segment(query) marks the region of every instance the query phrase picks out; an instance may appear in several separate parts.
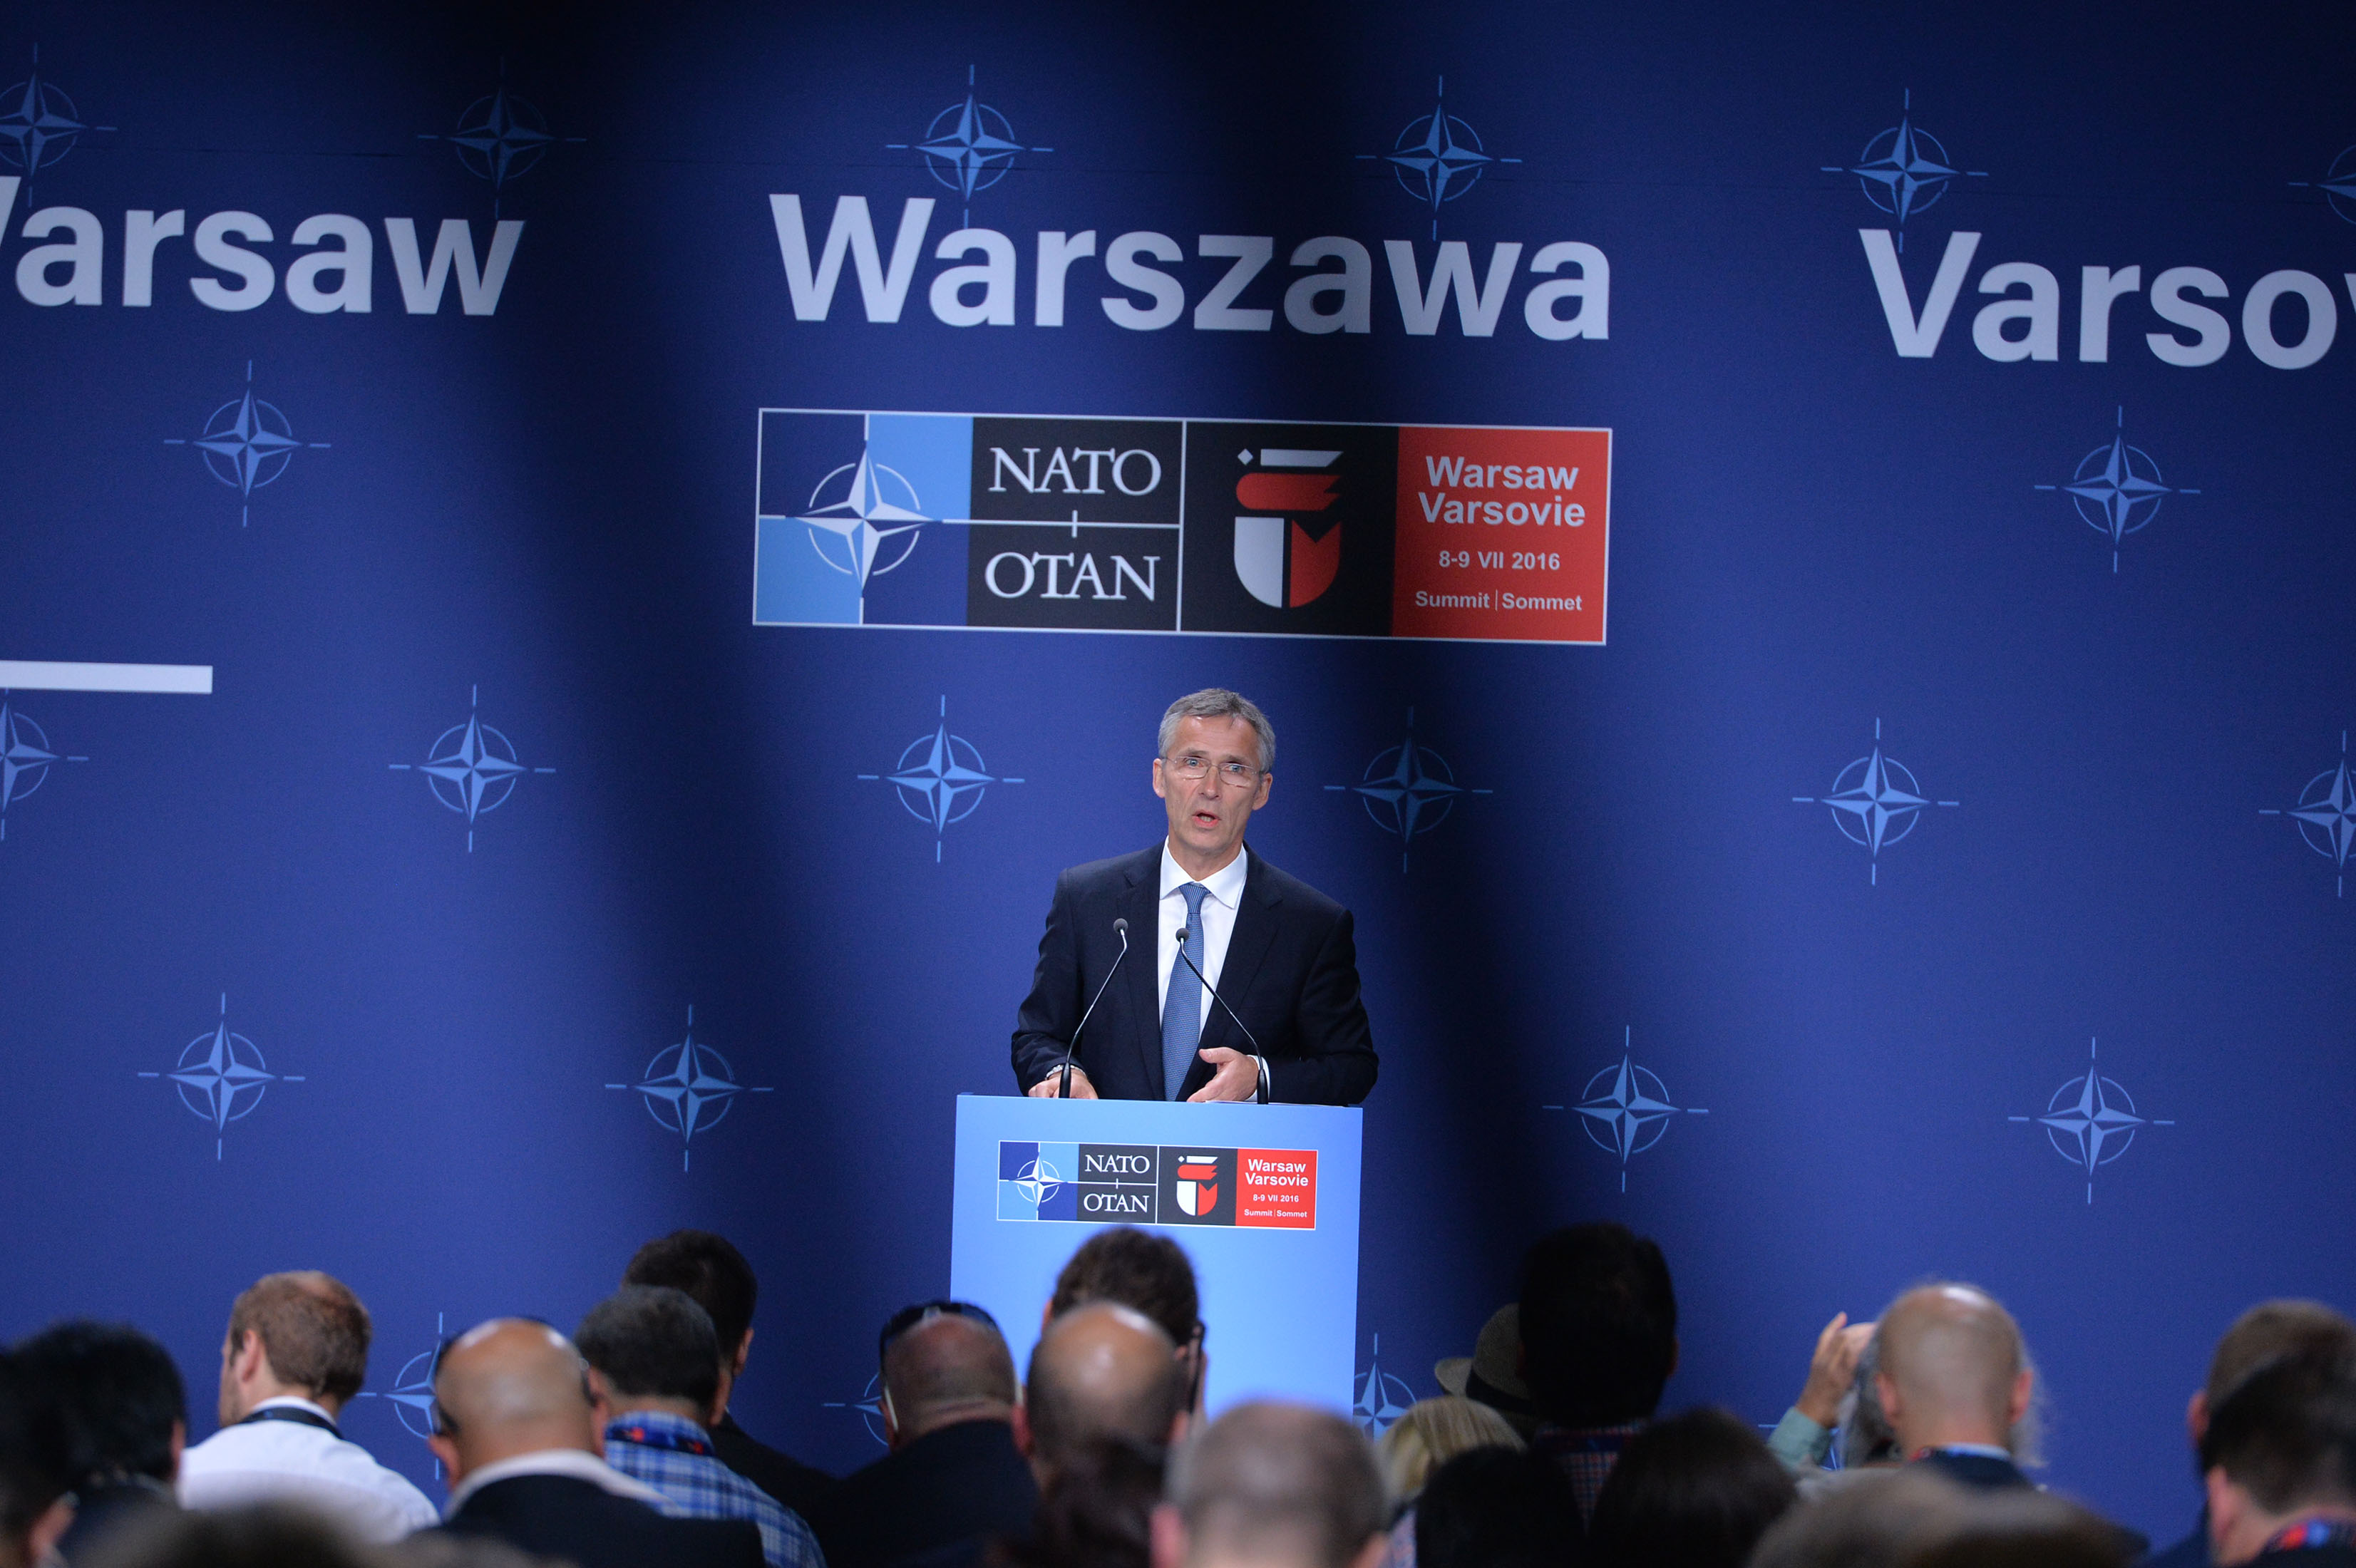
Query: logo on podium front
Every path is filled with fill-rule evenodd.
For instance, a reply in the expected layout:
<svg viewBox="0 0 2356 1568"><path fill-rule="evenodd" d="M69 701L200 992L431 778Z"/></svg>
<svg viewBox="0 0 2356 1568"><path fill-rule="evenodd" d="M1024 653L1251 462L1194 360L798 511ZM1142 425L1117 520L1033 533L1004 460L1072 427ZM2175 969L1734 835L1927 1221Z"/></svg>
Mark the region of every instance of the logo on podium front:
<svg viewBox="0 0 2356 1568"><path fill-rule="evenodd" d="M1311 1151L1012 1141L1001 1141L995 1212L999 1221L1108 1223L1168 1226L1211 1225L1309 1230L1316 1229L1317 1153Z"/></svg>

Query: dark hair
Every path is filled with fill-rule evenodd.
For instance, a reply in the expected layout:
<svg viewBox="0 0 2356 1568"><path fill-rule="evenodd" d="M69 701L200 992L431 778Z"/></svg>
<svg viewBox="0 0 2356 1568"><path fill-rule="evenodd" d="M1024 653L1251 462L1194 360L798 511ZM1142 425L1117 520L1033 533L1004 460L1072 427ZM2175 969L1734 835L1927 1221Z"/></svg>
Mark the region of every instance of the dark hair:
<svg viewBox="0 0 2356 1568"><path fill-rule="evenodd" d="M2356 1362L2343 1350L2331 1347L2286 1355L2254 1371L2212 1412L2199 1450L2203 1472L2222 1468L2228 1478L2245 1488L2268 1512L2281 1514L2301 1505L2322 1503L2356 1506Z"/></svg>
<svg viewBox="0 0 2356 1568"><path fill-rule="evenodd" d="M322 1272L302 1271L267 1275L235 1298L227 1334L234 1349L250 1331L259 1336L275 1378L284 1384L316 1392L342 1403L356 1396L365 1383L372 1328L367 1310L347 1285Z"/></svg>
<svg viewBox="0 0 2356 1568"><path fill-rule="evenodd" d="M1264 1558L1279 1543L1318 1568L1346 1568L1386 1520L1384 1488L1370 1446L1355 1425L1338 1415L1296 1404L1254 1401L1232 1407L1175 1451L1166 1490L1194 1539L1215 1554Z"/></svg>
<svg viewBox="0 0 2356 1568"><path fill-rule="evenodd" d="M2276 1299L2254 1305L2235 1319L2216 1345L2204 1387L2204 1395L2212 1413L2254 1370L2285 1355L2318 1350L2356 1354L2356 1323L2324 1304L2307 1300Z"/></svg>
<svg viewBox="0 0 2356 1568"><path fill-rule="evenodd" d="M1593 1427L1650 1417L1676 1362L1676 1307L1669 1272L1658 1244L1611 1221L1569 1226L1540 1238L1525 1255L1520 1298L1520 1328L1534 1401L1544 1416L1561 1424Z"/></svg>
<svg viewBox="0 0 2356 1568"><path fill-rule="evenodd" d="M1191 1345L1201 1327L1199 1296L1194 1270L1185 1252L1172 1239L1122 1225L1101 1231L1084 1243L1060 1272L1049 1307L1053 1317L1092 1301L1109 1300L1137 1310L1158 1324L1178 1348Z"/></svg>
<svg viewBox="0 0 2356 1568"><path fill-rule="evenodd" d="M1418 1568L1561 1568L1582 1560L1580 1521L1575 1493L1558 1463L1544 1454L1493 1447L1470 1450L1448 1461L1432 1473L1416 1501L1414 1531Z"/></svg>
<svg viewBox="0 0 2356 1568"><path fill-rule="evenodd" d="M717 1395L719 1374L718 1343L709 1314L685 1293L667 1286L626 1286L589 1310L573 1339L583 1358L604 1377L613 1395L682 1399L707 1408Z"/></svg>
<svg viewBox="0 0 2356 1568"><path fill-rule="evenodd" d="M682 1229L644 1244L631 1259L622 1280L626 1285L668 1286L687 1294L709 1314L723 1357L732 1359L752 1325L758 1292L757 1277L740 1250L723 1237L707 1231Z"/></svg>
<svg viewBox="0 0 2356 1568"><path fill-rule="evenodd" d="M42 1513L74 1483L63 1458L68 1445L62 1419L45 1381L33 1375L14 1353L0 1352L0 1559L22 1558L27 1532Z"/></svg>
<svg viewBox="0 0 2356 1568"><path fill-rule="evenodd" d="M386 1568L401 1558L361 1544L316 1512L284 1504L266 1504L212 1512L158 1509L128 1517L75 1561L74 1568Z"/></svg>
<svg viewBox="0 0 2356 1568"><path fill-rule="evenodd" d="M1626 1442L1599 1495L1590 1526L1590 1554L1600 1563L1633 1568L1741 1568L1764 1531L1798 1500L1794 1480L1752 1427L1720 1409L1700 1408L1652 1424Z"/></svg>
<svg viewBox="0 0 2356 1568"><path fill-rule="evenodd" d="M1161 1497L1164 1476L1164 1451L1117 1437L1083 1442L1061 1458L1041 1491L1032 1531L1026 1540L1001 1541L986 1561L986 1568L1148 1568L1151 1562L1151 1516Z"/></svg>
<svg viewBox="0 0 2356 1568"><path fill-rule="evenodd" d="M2139 1539L2068 1499L2024 1488L1976 1494L1954 1534L1907 1557L1904 1568L2122 1568L2141 1552Z"/></svg>
<svg viewBox="0 0 2356 1568"><path fill-rule="evenodd" d="M77 1488L139 1476L167 1483L175 1477L174 1427L186 1427L187 1407L182 1378L169 1353L157 1341L134 1327L80 1320L59 1323L17 1345L16 1353L22 1371L37 1381L59 1414L66 1438L65 1465L72 1484Z"/></svg>

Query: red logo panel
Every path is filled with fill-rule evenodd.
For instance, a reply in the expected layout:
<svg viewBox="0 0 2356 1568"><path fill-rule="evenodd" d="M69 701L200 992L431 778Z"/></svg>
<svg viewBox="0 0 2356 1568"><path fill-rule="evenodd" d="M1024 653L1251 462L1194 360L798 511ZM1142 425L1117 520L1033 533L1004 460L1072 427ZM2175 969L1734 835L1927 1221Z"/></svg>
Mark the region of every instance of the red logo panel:
<svg viewBox="0 0 2356 1568"><path fill-rule="evenodd" d="M1237 1196L1235 1224L1243 1227L1315 1229L1318 1154L1312 1150L1245 1149L1237 1150Z"/></svg>
<svg viewBox="0 0 2356 1568"><path fill-rule="evenodd" d="M1392 635L1399 636L1600 643L1604 639L1611 432L1602 430L1401 427L1398 436L1398 500Z"/></svg>

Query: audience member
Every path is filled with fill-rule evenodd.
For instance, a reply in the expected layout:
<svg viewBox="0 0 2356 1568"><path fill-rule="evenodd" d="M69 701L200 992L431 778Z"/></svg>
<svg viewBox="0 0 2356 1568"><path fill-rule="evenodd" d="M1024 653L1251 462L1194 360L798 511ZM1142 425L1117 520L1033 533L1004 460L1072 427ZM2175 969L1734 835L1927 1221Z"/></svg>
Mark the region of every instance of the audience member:
<svg viewBox="0 0 2356 1568"><path fill-rule="evenodd" d="M758 1295L758 1279L741 1252L723 1237L702 1230L680 1230L643 1245L628 1263L623 1285L668 1286L685 1292L711 1316L721 1350L720 1415L710 1426L710 1437L720 1460L790 1509L807 1517L812 1504L838 1483L833 1477L755 1439L735 1422L729 1405L743 1376L754 1339L753 1320Z"/></svg>
<svg viewBox="0 0 2356 1568"><path fill-rule="evenodd" d="M2326 1343L2291 1351L2250 1371L2210 1413L2200 1452L2208 1499L2208 1519L2214 1560L2221 1564L2280 1562L2304 1568L2349 1568L2356 1563L2356 1362L2342 1345Z"/></svg>
<svg viewBox="0 0 2356 1568"><path fill-rule="evenodd" d="M1434 1365L1435 1379L1449 1394L1460 1396L1499 1412L1524 1439L1535 1435L1539 1423L1524 1374L1518 1303L1509 1303L1494 1312L1479 1332L1472 1357L1446 1357Z"/></svg>
<svg viewBox="0 0 2356 1568"><path fill-rule="evenodd" d="M1976 1286L1944 1281L1911 1289L1891 1304L1880 1319L1876 1392L1903 1455L1969 1488L2025 1488L2031 1485L2016 1462L2016 1435L2029 1413L2035 1378L2018 1324L1999 1303Z"/></svg>
<svg viewBox="0 0 2356 1568"><path fill-rule="evenodd" d="M750 1520L758 1527L769 1568L822 1568L823 1557L805 1520L718 1459L707 1427L721 1396L719 1342L708 1313L681 1291L663 1286L626 1286L590 1311L576 1330L574 1342L588 1367L592 1396L603 1431L605 1460L613 1467L664 1493L672 1517Z"/></svg>
<svg viewBox="0 0 2356 1568"><path fill-rule="evenodd" d="M1152 1568L1377 1568L1387 1549L1382 1485L1370 1447L1348 1420L1303 1407L1274 1403L1248 1403L1233 1407L1173 1452L1162 1506L1153 1512Z"/></svg>
<svg viewBox="0 0 2356 1568"><path fill-rule="evenodd" d="M1588 1516L1622 1446L1653 1413L1677 1360L1676 1298L1668 1269L1658 1244L1611 1221L1569 1226L1541 1238L1526 1254L1518 1311L1527 1381L1543 1424L1532 1445L1562 1466L1571 1480L1583 1519Z"/></svg>
<svg viewBox="0 0 2356 1568"><path fill-rule="evenodd" d="M918 1553L937 1552L1027 1528L1038 1498L1032 1471L1014 1444L1011 1424L1017 1392L1011 1354L994 1321L978 1307L937 1300L905 1308L886 1323L879 1340L887 1456L856 1472L816 1505L810 1520L830 1568L882 1568Z"/></svg>
<svg viewBox="0 0 2356 1568"><path fill-rule="evenodd" d="M2340 1351L2356 1356L2356 1322L2316 1301L2285 1300L2261 1302L2241 1315L2216 1344L2204 1385L2189 1398L2186 1417L2188 1434L2196 1459L2209 1424L2210 1414L2251 1372L2272 1360L2310 1349ZM2171 1548L2150 1558L2150 1568L2211 1568L2209 1522L2205 1505L2191 1532Z"/></svg>
<svg viewBox="0 0 2356 1568"><path fill-rule="evenodd" d="M1151 1520L1162 1494L1165 1474L1165 1448L1115 1437L1083 1442L1064 1454L1042 1486L1040 1502L1028 1538L1000 1541L987 1559L988 1568L1151 1568Z"/></svg>
<svg viewBox="0 0 2356 1568"><path fill-rule="evenodd" d="M343 1436L337 1423L345 1407L365 1383L372 1326L365 1307L347 1286L326 1274L309 1271L267 1275L233 1302L222 1349L218 1411L220 1431L189 1449L182 1458L178 1484L180 1501L192 1509L217 1509L273 1499L302 1503L331 1516L364 1541L390 1541L436 1523L439 1514L417 1487Z"/></svg>
<svg viewBox="0 0 2356 1568"><path fill-rule="evenodd" d="M2006 1488L1972 1494L1961 1522L1945 1538L1914 1551L1904 1560L1903 1568L2125 1568L2135 1557L2134 1538L2073 1502L2033 1488Z"/></svg>
<svg viewBox="0 0 2356 1568"><path fill-rule="evenodd" d="M1042 1320L1042 1327L1076 1307L1099 1299L1127 1306L1154 1321L1172 1340L1187 1388L1186 1408L1200 1415L1207 1368L1206 1328L1200 1317L1197 1283L1188 1255L1173 1240L1124 1225L1098 1232L1077 1249L1060 1273Z"/></svg>
<svg viewBox="0 0 2356 1568"><path fill-rule="evenodd" d="M1784 1413L1769 1440L1770 1450L1795 1475L1804 1475L1821 1466L1829 1453L1846 1404L1857 1390L1858 1364L1876 1330L1874 1323L1850 1324L1845 1312L1837 1314L1820 1333L1800 1396Z"/></svg>
<svg viewBox="0 0 2356 1568"><path fill-rule="evenodd" d="M1049 1322L1032 1354L1024 1402L1012 1413L1014 1436L1044 1489L1058 1466L1082 1445L1105 1439L1121 1439L1144 1448L1166 1448L1183 1428L1186 1386L1169 1336L1143 1314L1112 1301L1099 1300L1073 1309Z"/></svg>
<svg viewBox="0 0 2356 1568"><path fill-rule="evenodd" d="M1449 1395L1418 1401L1386 1428L1377 1441L1376 1452L1390 1507L1395 1513L1410 1508L1434 1469L1461 1454L1485 1447L1525 1448L1524 1439L1501 1411L1466 1397Z"/></svg>
<svg viewBox="0 0 2356 1568"><path fill-rule="evenodd" d="M1516 1449L1483 1448L1461 1454L1438 1468L1428 1481L1413 1515L1415 1561L1419 1568L1565 1568L1582 1560L1580 1522L1571 1481L1556 1462L1542 1455Z"/></svg>
<svg viewBox="0 0 2356 1568"><path fill-rule="evenodd" d="M66 1456L70 1444L61 1413L47 1383L21 1365L15 1352L0 1352L0 1568L30 1568L47 1559L74 1518L68 1494L73 1484Z"/></svg>
<svg viewBox="0 0 2356 1568"><path fill-rule="evenodd" d="M163 1346L134 1327L75 1321L57 1325L16 1348L19 1365L44 1386L63 1423L65 1471L70 1478L74 1500L73 1523L55 1545L58 1555L78 1564L93 1545L131 1520L150 1512L176 1510L172 1484L180 1466L186 1434L186 1392L177 1367Z"/></svg>
<svg viewBox="0 0 2356 1568"><path fill-rule="evenodd" d="M397 1568L395 1554L359 1541L328 1515L297 1504L280 1502L183 1513L176 1509L140 1518L110 1533L102 1546L87 1559L89 1568Z"/></svg>
<svg viewBox="0 0 2356 1568"><path fill-rule="evenodd" d="M520 1319L492 1319L462 1335L441 1354L433 1378L434 1433L428 1442L451 1478L450 1517L443 1530L457 1535L493 1537L529 1553L568 1559L579 1568L763 1568L760 1531L749 1521L669 1518L657 1511L667 1500L661 1493L622 1474L597 1457L601 1445L583 1360L572 1344L547 1325Z"/></svg>
<svg viewBox="0 0 2356 1568"><path fill-rule="evenodd" d="M1907 1458L1881 1405L1878 1390L1880 1358L1879 1330L1866 1344L1858 1359L1854 1385L1837 1437L1843 1469L1857 1470L1900 1465Z"/></svg>
<svg viewBox="0 0 2356 1568"><path fill-rule="evenodd" d="M1873 1470L1809 1505L1790 1510L1765 1532L1750 1560L1749 1568L1897 1568L1958 1534L1986 1495L1971 1492L1929 1467Z"/></svg>
<svg viewBox="0 0 2356 1568"><path fill-rule="evenodd" d="M1720 1410L1702 1408L1652 1423L1628 1440L1598 1497L1589 1531L1590 1558L1611 1568L1742 1568L1762 1534L1798 1500L1793 1477L1751 1425Z"/></svg>

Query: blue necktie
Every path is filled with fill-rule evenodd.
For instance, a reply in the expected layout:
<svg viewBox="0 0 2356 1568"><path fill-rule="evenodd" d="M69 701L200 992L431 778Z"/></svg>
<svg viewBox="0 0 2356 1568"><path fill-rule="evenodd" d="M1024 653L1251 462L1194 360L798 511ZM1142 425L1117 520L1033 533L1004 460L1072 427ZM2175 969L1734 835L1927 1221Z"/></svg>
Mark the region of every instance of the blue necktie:
<svg viewBox="0 0 2356 1568"><path fill-rule="evenodd" d="M1202 927L1202 905L1209 889L1200 882L1190 882L1178 890L1187 902L1186 938L1183 956L1173 955L1162 1023L1162 1047L1166 1099L1180 1100L1183 1084L1195 1060L1201 1034L1202 984L1184 961L1190 957L1198 968L1204 964L1205 946Z"/></svg>

